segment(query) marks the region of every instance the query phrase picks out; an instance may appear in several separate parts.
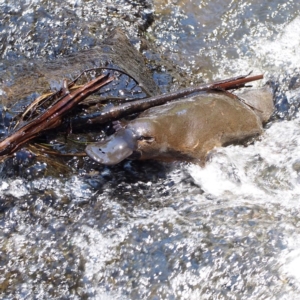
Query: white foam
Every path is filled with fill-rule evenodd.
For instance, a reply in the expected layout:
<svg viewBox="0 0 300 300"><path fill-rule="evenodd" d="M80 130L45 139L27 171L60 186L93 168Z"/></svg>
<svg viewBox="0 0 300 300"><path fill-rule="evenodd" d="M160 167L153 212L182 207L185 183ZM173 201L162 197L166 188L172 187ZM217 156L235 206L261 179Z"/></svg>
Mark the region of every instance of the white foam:
<svg viewBox="0 0 300 300"><path fill-rule="evenodd" d="M300 191L299 176L297 172L293 167L294 163L300 158L300 119L292 120L273 124L263 135L260 140L247 147L239 146L232 146L217 149L213 152L211 161L207 162L206 166L202 168L196 165L189 165L188 171L195 181L204 191L217 197L230 195L233 199L244 198L250 198L254 201L261 201L260 199L281 203L284 196L286 200L284 203L288 205L288 200L292 201L293 205L300 205L294 201L298 196L300 199Z"/></svg>
<svg viewBox="0 0 300 300"><path fill-rule="evenodd" d="M227 73L229 69L234 74L246 73L252 70L255 73L265 73L273 75L277 74L278 75L283 74L284 71L291 70L300 65L300 57L299 53L300 45L300 37L299 33L300 21L300 17L298 17L286 25L282 31L277 36L273 34L269 36L258 32L255 39L251 36L244 36L237 46L242 48L245 44L249 49L246 54L240 53L240 58L229 59L218 61L218 60L214 63L219 66L218 73L213 77L218 78L222 78L229 75ZM258 81L254 86L259 85ZM259 31L259 27L255 29Z"/></svg>
<svg viewBox="0 0 300 300"><path fill-rule="evenodd" d="M6 195L11 195L17 198L22 197L28 194L29 192L25 185L24 180L22 179L17 179L15 180L9 181L7 184L3 183L2 186L6 187L5 191L4 191Z"/></svg>

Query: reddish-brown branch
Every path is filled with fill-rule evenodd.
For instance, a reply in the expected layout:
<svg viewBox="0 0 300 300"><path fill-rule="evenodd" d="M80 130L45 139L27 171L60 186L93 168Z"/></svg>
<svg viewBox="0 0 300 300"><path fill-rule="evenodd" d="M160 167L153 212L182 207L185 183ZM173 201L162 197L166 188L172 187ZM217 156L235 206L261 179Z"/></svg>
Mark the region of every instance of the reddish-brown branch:
<svg viewBox="0 0 300 300"><path fill-rule="evenodd" d="M62 117L80 102L82 101L90 95L98 90L105 85L115 79L106 75L102 75L89 82L82 87L72 92L65 91L65 93L62 97L61 100L56 103L46 111L19 129L17 130L0 142L0 156L9 155L14 152L24 144L44 131L50 129L57 127L61 122Z"/></svg>

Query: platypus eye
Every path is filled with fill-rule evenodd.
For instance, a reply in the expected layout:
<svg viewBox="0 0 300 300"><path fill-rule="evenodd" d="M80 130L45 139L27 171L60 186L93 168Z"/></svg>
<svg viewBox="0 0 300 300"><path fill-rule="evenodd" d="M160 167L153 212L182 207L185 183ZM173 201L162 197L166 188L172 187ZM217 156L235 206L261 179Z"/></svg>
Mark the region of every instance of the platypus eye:
<svg viewBox="0 0 300 300"><path fill-rule="evenodd" d="M152 143L154 140L154 138L149 136L142 136L138 137L139 142L140 141L144 141L148 143Z"/></svg>

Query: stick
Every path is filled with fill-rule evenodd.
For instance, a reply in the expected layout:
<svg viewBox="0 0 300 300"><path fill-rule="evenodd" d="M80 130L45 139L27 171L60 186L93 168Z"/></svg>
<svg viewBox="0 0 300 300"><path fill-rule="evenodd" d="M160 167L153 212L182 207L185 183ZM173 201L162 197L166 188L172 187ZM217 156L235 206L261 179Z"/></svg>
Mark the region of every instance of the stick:
<svg viewBox="0 0 300 300"><path fill-rule="evenodd" d="M258 80L263 79L263 75L259 75L250 77L246 77L250 74L239 76L207 84L203 84L197 87L193 87L189 88L183 90L161 95L139 100L131 101L128 103L124 103L118 106L116 106L107 111L93 114L94 118L89 117L78 117L73 119L75 126L87 124L100 124L117 119L124 116L143 111L151 107L161 105L169 101L170 101L185 97L192 94L206 91L227 90L240 88L245 86L245 84L254 81Z"/></svg>
<svg viewBox="0 0 300 300"><path fill-rule="evenodd" d="M18 149L25 143L38 135L43 131L57 127L61 122L62 117L71 109L90 95L98 90L105 85L112 81L115 77L108 77L108 75L102 75L89 82L82 87L70 93L67 88L66 82L62 90L64 94L61 99L46 111L10 135L0 142L0 156L10 155Z"/></svg>

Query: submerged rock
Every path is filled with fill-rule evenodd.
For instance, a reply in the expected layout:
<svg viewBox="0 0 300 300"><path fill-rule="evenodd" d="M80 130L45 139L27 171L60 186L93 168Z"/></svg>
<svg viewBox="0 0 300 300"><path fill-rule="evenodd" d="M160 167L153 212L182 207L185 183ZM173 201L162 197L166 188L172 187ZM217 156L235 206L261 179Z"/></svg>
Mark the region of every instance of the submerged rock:
<svg viewBox="0 0 300 300"><path fill-rule="evenodd" d="M225 93L217 92L204 93L148 109L137 118L130 122L104 141L87 146L86 151L91 158L100 163L110 165L116 164L125 159L154 159L168 161L179 160L192 161L203 163L208 153L215 147L224 146L235 143L240 143L254 136L261 134L263 130L263 125L270 117L274 109L272 93L268 87L259 90L247 91L239 96L247 105L235 97Z"/></svg>
<svg viewBox="0 0 300 300"><path fill-rule="evenodd" d="M1 72L0 93L1 104L10 105L32 95L34 99L39 94L47 93L50 90L61 88L62 82L64 78L72 80L85 70L93 68L113 67L128 74L135 79L142 88L146 95L151 96L158 94L159 90L152 77L150 70L146 65L144 56L131 44L126 35L121 29L117 28L110 33L112 34L100 44L90 49L66 56L57 58L56 60L46 62L42 59L38 59L17 64L13 66L8 70ZM123 79L124 83L121 83L121 88L126 89L128 84L127 79Z"/></svg>

